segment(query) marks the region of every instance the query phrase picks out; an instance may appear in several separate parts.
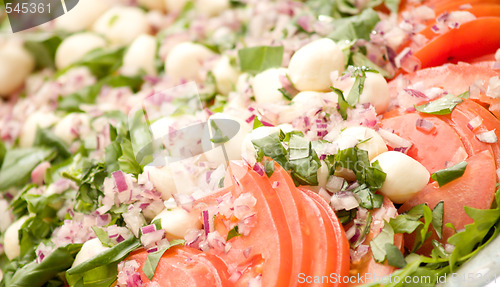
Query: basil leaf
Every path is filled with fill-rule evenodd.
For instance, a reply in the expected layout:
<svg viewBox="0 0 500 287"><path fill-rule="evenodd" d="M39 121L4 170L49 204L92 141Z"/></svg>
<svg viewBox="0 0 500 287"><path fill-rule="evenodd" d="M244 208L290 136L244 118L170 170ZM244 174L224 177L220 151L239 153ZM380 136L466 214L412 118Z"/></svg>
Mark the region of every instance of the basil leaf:
<svg viewBox="0 0 500 287"><path fill-rule="evenodd" d="M348 95L345 100L349 106L354 107L359 101L360 95L361 95L364 88L364 84L366 77L364 71L360 71L360 73L356 73L355 77L355 81Z"/></svg>
<svg viewBox="0 0 500 287"><path fill-rule="evenodd" d="M255 116L253 120L253 130L258 129L256 128L262 127L264 126L259 119Z"/></svg>
<svg viewBox="0 0 500 287"><path fill-rule="evenodd" d="M116 280L118 273L118 262L107 265L100 266L86 272L78 274L72 275L66 274L66 279L70 287L107 287L111 286Z"/></svg>
<svg viewBox="0 0 500 287"><path fill-rule="evenodd" d="M140 240L132 236L127 239L119 243L111 248L104 251L100 253L94 257L79 264L73 267L66 271L69 275L79 274L93 269L97 267L102 266L120 261L124 259L128 254L141 246Z"/></svg>
<svg viewBox="0 0 500 287"><path fill-rule="evenodd" d="M287 165L287 151L282 145L279 137L279 133L274 133L270 135L259 139L252 140L252 142L257 151L261 153L263 157L264 156L270 157L283 167L286 169Z"/></svg>
<svg viewBox="0 0 500 287"><path fill-rule="evenodd" d="M451 167L434 172L431 176L431 178L438 182L439 187L441 187L446 184L460 177L464 174L467 164L466 160L461 162Z"/></svg>
<svg viewBox="0 0 500 287"><path fill-rule="evenodd" d="M45 147L50 148L54 147L57 152L57 157L64 159L68 158L71 154L66 143L54 134L48 129L42 129L39 127L37 127L34 144L34 146Z"/></svg>
<svg viewBox="0 0 500 287"><path fill-rule="evenodd" d="M92 229L103 246L108 247L112 247L112 243L111 240L108 235L103 229L96 226L91 226Z"/></svg>
<svg viewBox="0 0 500 287"><path fill-rule="evenodd" d="M389 222L393 228L395 233L405 233L409 234L414 232L414 231L424 223L418 220L421 217L414 219L416 218L412 218L406 214L400 214L395 218L391 218Z"/></svg>
<svg viewBox="0 0 500 287"><path fill-rule="evenodd" d="M395 267L399 268L403 268L407 264L404 257L402 253L394 244L386 243L385 248L388 264Z"/></svg>
<svg viewBox="0 0 500 287"><path fill-rule="evenodd" d="M413 251L417 251L430 236L432 232L428 231L430 225L432 221L432 212L430 208L426 205L423 205L422 208L423 208L423 212L424 224L422 225L416 230L415 235L415 239L413 249Z"/></svg>
<svg viewBox="0 0 500 287"><path fill-rule="evenodd" d="M376 71L381 74L384 78L388 79L392 79L392 75L386 70L374 63L367 57L362 53L360 52L356 52L351 54L351 59L354 67L367 67L372 70Z"/></svg>
<svg viewBox="0 0 500 287"><path fill-rule="evenodd" d="M88 68L96 77L100 79L112 74L122 65L122 61L125 51L124 47L109 49L111 48L99 48L89 52L78 61L63 71L64 72L73 67L78 66L84 66Z"/></svg>
<svg viewBox="0 0 500 287"><path fill-rule="evenodd" d="M0 166L1 168L4 159L7 152L7 148L5 146L4 142L0 140Z"/></svg>
<svg viewBox="0 0 500 287"><path fill-rule="evenodd" d="M357 197L359 200L359 205L364 208L368 209L372 209L381 207L383 201L383 197L382 195L373 193L365 184L361 184L363 185L359 186L353 190L353 193L357 195Z"/></svg>
<svg viewBox="0 0 500 287"><path fill-rule="evenodd" d="M274 161L265 159L267 160L265 161L264 166L265 172L267 176L267 177L271 177L275 170L275 166Z"/></svg>
<svg viewBox="0 0 500 287"><path fill-rule="evenodd" d="M332 91L336 93L338 97L338 111L344 120L347 120L347 110L349 107L349 105L346 100L341 90L333 87L329 87L333 90Z"/></svg>
<svg viewBox="0 0 500 287"><path fill-rule="evenodd" d="M399 7L400 3L400 0L384 0L385 5L392 13L397 14L398 12Z"/></svg>
<svg viewBox="0 0 500 287"><path fill-rule="evenodd" d="M375 26L380 20L378 15L373 9L369 8L364 10L361 14L349 17L338 19L332 22L332 27L335 27L335 30L327 36L327 37L332 39L336 41L355 40L362 39L369 40L371 31L373 30Z"/></svg>
<svg viewBox="0 0 500 287"><path fill-rule="evenodd" d="M70 244L63 247L60 247L56 249L45 258L41 263L31 262L15 272L9 285L13 287L35 287L42 286L51 279L55 277L59 273L70 267L73 262L77 252L80 250L82 244Z"/></svg>
<svg viewBox="0 0 500 287"><path fill-rule="evenodd" d="M386 244L394 244L394 232L390 224L385 223L384 226L380 233L370 242L370 247L372 251L374 259L378 262L384 262L386 258L387 254L386 249Z"/></svg>
<svg viewBox="0 0 500 287"><path fill-rule="evenodd" d="M463 100L462 99L449 94L438 99L419 106L415 106L415 109L420 112L425 113L439 115L443 115L450 114L456 106L456 105L460 104Z"/></svg>
<svg viewBox="0 0 500 287"><path fill-rule="evenodd" d="M166 251L172 247L178 245L182 245L186 241L182 240L172 240L169 246L161 249L155 252L149 253L142 269L145 275L151 280L153 279L157 266L161 258Z"/></svg>
<svg viewBox="0 0 500 287"><path fill-rule="evenodd" d="M29 180L32 170L41 162L50 158L54 155L54 151L52 149L40 148L30 148L28 149L14 149L8 150L6 154L0 170L0 190L4 190L11 187L25 184Z"/></svg>
<svg viewBox="0 0 500 287"><path fill-rule="evenodd" d="M36 62L36 69L47 68L55 68L55 58L56 50L63 40L63 35L59 33L58 34L42 33L37 34L33 33L25 38L24 46L33 56Z"/></svg>
<svg viewBox="0 0 500 287"><path fill-rule="evenodd" d="M240 66L241 71L250 73L255 74L266 70L270 68L280 67L282 63L284 50L283 46L259 46L255 47L245 48L238 50L238 55Z"/></svg>
<svg viewBox="0 0 500 287"><path fill-rule="evenodd" d="M152 162L153 158L153 152L152 148L153 136L146 121L146 116L145 111L141 109L142 110L137 111L131 119L129 119L129 125L130 137L132 146L136 160L141 167L141 173L142 171L142 167Z"/></svg>
<svg viewBox="0 0 500 287"><path fill-rule="evenodd" d="M431 223L439 238L441 239L442 237L443 222L444 210L444 202L440 201L434 208L432 212L432 219Z"/></svg>

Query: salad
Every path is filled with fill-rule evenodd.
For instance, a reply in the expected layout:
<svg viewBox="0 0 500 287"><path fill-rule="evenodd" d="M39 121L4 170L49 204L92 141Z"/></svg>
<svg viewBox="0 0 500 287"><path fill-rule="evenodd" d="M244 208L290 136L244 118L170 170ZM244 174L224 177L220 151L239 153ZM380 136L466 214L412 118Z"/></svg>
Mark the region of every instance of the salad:
<svg viewBox="0 0 500 287"><path fill-rule="evenodd" d="M495 283L498 266L495 260L500 220L500 33L500 2L495 0L373 0L358 1L230 0L82 0L62 17L25 31L9 34L9 20L4 11L0 11L0 161L0 248L1 286L405 286L482 286Z"/></svg>

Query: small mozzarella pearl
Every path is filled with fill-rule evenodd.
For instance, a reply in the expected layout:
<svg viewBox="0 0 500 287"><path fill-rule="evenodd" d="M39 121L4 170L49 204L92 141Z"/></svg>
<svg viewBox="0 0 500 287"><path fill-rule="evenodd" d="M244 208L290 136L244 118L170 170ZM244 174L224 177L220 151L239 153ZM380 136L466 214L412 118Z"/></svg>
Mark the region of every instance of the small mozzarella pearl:
<svg viewBox="0 0 500 287"><path fill-rule="evenodd" d="M276 103L284 100L283 94L278 90L283 87L280 80L280 76L286 76L288 70L284 68L272 68L258 74L254 77L252 85L256 102L260 104Z"/></svg>
<svg viewBox="0 0 500 287"><path fill-rule="evenodd" d="M357 145L357 147L368 152L369 159L371 160L375 157L384 152L388 151L387 147L382 137L373 129L361 126L355 126L353 127L349 127L343 130L335 141L338 145L340 150L346 149Z"/></svg>
<svg viewBox="0 0 500 287"><path fill-rule="evenodd" d="M188 231L192 229L201 229L202 225L199 219L199 215L194 212L188 212L181 208L174 208L172 209L165 209L154 218L153 221L160 219L162 228L166 231L167 235L177 238L183 238Z"/></svg>
<svg viewBox="0 0 500 287"><path fill-rule="evenodd" d="M139 8L135 7L121 7L117 6L110 9L96 21L93 27L94 31L103 35L113 44L118 45L127 45L131 43L140 35L149 33L150 29L145 12Z"/></svg>
<svg viewBox="0 0 500 287"><path fill-rule="evenodd" d="M94 49L101 48L106 46L106 41L101 37L95 34L91 33L79 33L71 36L65 39L60 45L57 50L55 58L57 68L62 69L67 67L81 59L85 55Z"/></svg>
<svg viewBox="0 0 500 287"><path fill-rule="evenodd" d="M175 46L168 55L165 64L165 72L176 80L186 79L184 80L200 80L200 71L204 61L216 55L209 49L202 45L189 42L184 42Z"/></svg>
<svg viewBox="0 0 500 287"><path fill-rule="evenodd" d="M157 45L155 37L148 35L141 35L135 39L126 52L123 59L122 74L130 76L136 75L140 72L143 71L150 75L157 75L155 65L156 47Z"/></svg>
<svg viewBox="0 0 500 287"><path fill-rule="evenodd" d="M109 249L109 247L104 247L98 238L94 238L85 242L82 246L82 247L76 256L74 261L72 265L73 267L78 265L83 262L93 258L99 254Z"/></svg>
<svg viewBox="0 0 500 287"><path fill-rule="evenodd" d="M24 216L9 226L5 232L4 237L4 250L6 255L9 260L12 260L20 255L20 247L19 242L18 233L22 226L26 221L30 217Z"/></svg>

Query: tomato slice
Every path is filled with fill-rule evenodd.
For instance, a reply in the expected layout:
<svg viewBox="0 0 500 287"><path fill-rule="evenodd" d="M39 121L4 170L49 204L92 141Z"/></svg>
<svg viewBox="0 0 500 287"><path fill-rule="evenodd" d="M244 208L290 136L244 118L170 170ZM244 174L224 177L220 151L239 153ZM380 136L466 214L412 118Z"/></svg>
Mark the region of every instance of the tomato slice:
<svg viewBox="0 0 500 287"><path fill-rule="evenodd" d="M467 161L468 164L464 174L459 178L441 187L438 186L436 182L429 183L425 188L401 206L399 212L404 212L421 203L427 203L430 208L434 208L437 203L444 200L444 211L443 224L452 223L457 230L463 229L466 224L470 224L473 220L465 213L464 206L468 206L480 209L486 209L490 208L494 198L496 182L495 162L490 151L483 151L470 157ZM432 230L432 236L427 240L419 251L419 253L428 254L432 251L431 239L435 239L443 243L455 232L452 229L443 225L443 235L442 240L438 238L436 233ZM413 247L414 237L405 235L405 246L410 249Z"/></svg>
<svg viewBox="0 0 500 287"><path fill-rule="evenodd" d="M380 126L385 129L394 130L396 134L412 142L413 146L407 151L408 155L418 161L427 168L430 173L440 170L454 164L461 162L467 158L467 152L459 136L452 127L442 120L437 117L414 112L382 119ZM417 120L424 120L433 123L434 129L428 132L417 127Z"/></svg>
<svg viewBox="0 0 500 287"><path fill-rule="evenodd" d="M158 263L157 268L152 280L153 282L157 282L161 286L232 286L228 280L229 276L227 265L221 259L213 255L201 252L199 250L184 246L175 246L165 252ZM146 250L141 249L131 253L125 260L135 260L139 263L140 267L137 271L139 272L143 283L147 283L151 282L142 271L142 269L146 261L148 254Z"/></svg>
<svg viewBox="0 0 500 287"><path fill-rule="evenodd" d="M498 31L500 28L500 17L484 17L462 24L458 29L452 29L428 42L424 47L414 53L415 57L420 60L420 68L435 67L448 62L467 61L482 55L493 53L500 47L500 33L491 33L491 31Z"/></svg>
<svg viewBox="0 0 500 287"><path fill-rule="evenodd" d="M351 274L360 274L364 278L373 278L376 276L379 278L390 275L396 268L387 264L382 264L376 262L371 251L370 251L358 260L351 262ZM370 228L370 230L362 244L369 245L372 239L378 235L384 226L384 220L387 221L391 218L397 216L397 211L392 202L386 197L384 197L383 203L381 208L375 209L372 212L372 222ZM403 234L396 234L394 237L394 243L399 249L403 251ZM368 281L363 283L369 283Z"/></svg>
<svg viewBox="0 0 500 287"><path fill-rule="evenodd" d="M298 192L302 192L304 197L305 201L311 200L316 206L319 211L325 225L326 237L327 237L326 244L322 244L327 246L326 274L336 274L340 276L345 276L349 274L349 264L350 260L349 249L349 244L345 234L344 229L334 212L327 202L316 193L307 189L300 188L302 189L297 189ZM332 285L323 285L326 286L344 286L340 283L335 283Z"/></svg>

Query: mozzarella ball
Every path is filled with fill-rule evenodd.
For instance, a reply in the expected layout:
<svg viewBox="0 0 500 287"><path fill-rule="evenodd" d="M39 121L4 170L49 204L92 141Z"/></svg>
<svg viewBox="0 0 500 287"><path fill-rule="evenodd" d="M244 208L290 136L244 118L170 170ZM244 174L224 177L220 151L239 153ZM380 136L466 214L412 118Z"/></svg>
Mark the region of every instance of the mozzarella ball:
<svg viewBox="0 0 500 287"><path fill-rule="evenodd" d="M393 151L389 151L381 154L374 158L372 162L378 161L381 168L386 174L386 179L380 191L381 193L385 195L394 202L399 204L403 203L425 187L429 181L430 175L426 168L420 163L414 159L400 152Z"/></svg>
<svg viewBox="0 0 500 287"><path fill-rule="evenodd" d="M165 209L152 220L154 221L160 218L161 222L162 229L164 229L169 237L179 238L183 238L188 231L192 229L200 229L202 226L199 216L196 212L188 212L182 208L175 207L177 208Z"/></svg>
<svg viewBox="0 0 500 287"><path fill-rule="evenodd" d="M89 128L89 119L87 115L82 113L70 113L55 125L54 130L54 134L60 138L64 141L69 145L79 136L79 132ZM77 131L77 133L74 132Z"/></svg>
<svg viewBox="0 0 500 287"><path fill-rule="evenodd" d="M153 10L157 10L164 11L165 9L165 0L138 0L138 4L147 8L148 9Z"/></svg>
<svg viewBox="0 0 500 287"><path fill-rule="evenodd" d="M292 125L288 124L284 124L282 125L270 127L266 126L259 127L253 130L248 134L245 137L242 143L242 154L245 159L251 164L255 163L256 150L252 142L254 140L260 139L270 135L274 133L279 133L281 129L283 132L287 133L293 130Z"/></svg>
<svg viewBox="0 0 500 287"><path fill-rule="evenodd" d="M230 1L228 0L196 0L196 2L195 6L200 14L206 15L209 16L215 16L226 10L231 7L230 6Z"/></svg>
<svg viewBox="0 0 500 287"><path fill-rule="evenodd" d="M93 27L94 31L103 35L113 44L118 45L127 45L131 43L140 35L149 33L150 29L145 12L137 7L113 7L100 17L95 23Z"/></svg>
<svg viewBox="0 0 500 287"><path fill-rule="evenodd" d="M200 80L200 70L202 67L204 61L214 56L214 53L203 45L189 42L184 42L177 45L171 50L166 59L165 68L167 74L177 80L185 79L186 80Z"/></svg>
<svg viewBox="0 0 500 287"><path fill-rule="evenodd" d="M76 256L74 261L72 265L72 267L76 266L88 260L93 258L99 254L109 249L109 247L104 247L98 238L94 238L85 242Z"/></svg>
<svg viewBox="0 0 500 287"><path fill-rule="evenodd" d="M106 41L101 37L95 34L91 33L79 33L71 36L63 40L63 41L58 48L55 57L56 65L58 69L62 69L67 67L81 59L85 55L94 49L101 48L106 46Z"/></svg>
<svg viewBox="0 0 500 287"><path fill-rule="evenodd" d="M123 75L130 76L137 75L141 70L145 71L149 75L156 75L155 60L157 47L157 43L155 37L148 35L142 35L137 37L128 49L124 56L123 61L123 65L121 70Z"/></svg>
<svg viewBox="0 0 500 287"><path fill-rule="evenodd" d="M171 170L169 166L155 167L157 166L144 166L144 173L147 173L150 181L152 182L157 191L161 193L162 200L168 200L172 194L177 192L175 182L172 176Z"/></svg>
<svg viewBox="0 0 500 287"><path fill-rule="evenodd" d="M55 20L55 24L57 28L70 32L76 32L88 29L90 29L96 20L107 10L111 7L113 1L91 0L84 0L86 1L81 1L72 9L65 14Z"/></svg>
<svg viewBox="0 0 500 287"><path fill-rule="evenodd" d="M30 53L24 49L22 45L13 41L11 41L0 47L0 97L6 97L13 93L23 85L25 81L33 70L35 66L35 62L34 59Z"/></svg>
<svg viewBox="0 0 500 287"><path fill-rule="evenodd" d="M212 72L215 78L218 90L223 94L227 94L232 91L233 91L239 76L238 72L235 68L231 66L229 57L223 55L217 62L212 70Z"/></svg>
<svg viewBox="0 0 500 287"><path fill-rule="evenodd" d="M35 139L37 128L38 127L42 128L46 128L52 125L60 119L51 112L35 112L27 118L21 130L19 143L21 147L26 148L31 147L33 144Z"/></svg>
<svg viewBox="0 0 500 287"><path fill-rule="evenodd" d="M354 127L349 127L343 130L335 141L338 145L339 149L341 150L353 147L356 145L359 149L366 150L368 153L369 159L371 160L380 154L389 151L382 137L373 129L361 126L352 126Z"/></svg>
<svg viewBox="0 0 500 287"><path fill-rule="evenodd" d="M335 71L342 73L344 69L345 61L342 51L333 40L327 38L323 38L314 41L306 45L297 51L292 57L288 68L290 79L297 89L301 91L328 91L331 85L330 74Z"/></svg>
<svg viewBox="0 0 500 287"><path fill-rule="evenodd" d="M188 0L164 0L166 10L169 12L177 13L181 11L184 7L187 4Z"/></svg>
<svg viewBox="0 0 500 287"><path fill-rule="evenodd" d="M22 226L26 221L30 217L24 216L9 226L6 230L4 234L4 250L6 255L9 260L12 260L20 255L20 251L19 238L18 233Z"/></svg>
<svg viewBox="0 0 500 287"><path fill-rule="evenodd" d="M242 143L245 137L252 129L249 124L245 122L245 121L231 115L222 113L217 113L209 117L208 124L210 127L212 121L218 125L217 128L221 131L222 135L229 137L229 140L223 144L225 150L228 158L228 160L237 160L241 159L242 149ZM215 144L211 141L213 134L209 137L205 135L202 139L202 145L204 152L204 154L208 161L220 164L226 164L226 158L222 149L222 146L213 147ZM213 121L218 119L221 120L228 120L226 121ZM209 130L213 131L214 130L211 126ZM236 133L235 135L236 128L239 128ZM208 131L204 134L209 135Z"/></svg>
<svg viewBox="0 0 500 287"><path fill-rule="evenodd" d="M283 94L278 90L283 87L280 80L280 76L286 76L288 70L284 68L272 68L262 72L258 74L254 77L252 86L254 93L255 101L260 104L276 103L284 100Z"/></svg>
<svg viewBox="0 0 500 287"><path fill-rule="evenodd" d="M385 112L389 104L390 99L389 88L387 83L383 76L380 73L366 72L366 77L364 83L364 87L359 99L359 103L369 103L373 105L375 109L378 114ZM351 90L355 81L355 77L350 77L346 78L339 78L334 84L335 87L343 91L344 95L347 96Z"/></svg>

